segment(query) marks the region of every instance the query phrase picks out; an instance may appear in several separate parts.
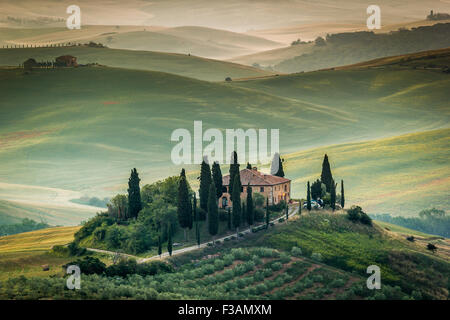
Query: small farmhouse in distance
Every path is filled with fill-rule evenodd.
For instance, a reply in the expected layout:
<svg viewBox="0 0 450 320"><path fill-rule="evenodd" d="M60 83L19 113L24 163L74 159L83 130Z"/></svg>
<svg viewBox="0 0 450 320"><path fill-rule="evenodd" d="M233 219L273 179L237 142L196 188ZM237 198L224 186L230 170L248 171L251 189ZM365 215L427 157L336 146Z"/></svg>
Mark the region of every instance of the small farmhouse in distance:
<svg viewBox="0 0 450 320"><path fill-rule="evenodd" d="M247 190L249 183L252 188L252 193L259 193L269 200L269 204L277 204L284 200L285 202L289 202L291 189L291 180L286 178L263 173L259 171L254 167L251 169L244 169L240 171L240 176L242 188L241 193L241 199L245 200L247 196ZM229 192L229 185L230 175L223 176L223 194L219 200L219 208L225 208L232 205Z"/></svg>
<svg viewBox="0 0 450 320"><path fill-rule="evenodd" d="M58 66L72 67L76 67L78 66L77 59L76 57L69 55L63 55L65 56L60 56L55 59L57 67Z"/></svg>

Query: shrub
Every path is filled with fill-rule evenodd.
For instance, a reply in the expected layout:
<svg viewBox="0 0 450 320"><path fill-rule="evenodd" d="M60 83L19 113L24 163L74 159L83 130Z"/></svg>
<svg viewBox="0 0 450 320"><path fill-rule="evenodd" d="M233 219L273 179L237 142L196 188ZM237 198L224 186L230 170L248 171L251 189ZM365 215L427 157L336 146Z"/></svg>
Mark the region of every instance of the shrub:
<svg viewBox="0 0 450 320"><path fill-rule="evenodd" d="M285 219L283 218L279 218L278 221L280 223L284 222Z"/></svg>
<svg viewBox="0 0 450 320"><path fill-rule="evenodd" d="M322 261L322 257L321 253L318 253L314 252L313 254L312 252L311 259L318 261Z"/></svg>
<svg viewBox="0 0 450 320"><path fill-rule="evenodd" d="M216 271L219 271L224 269L225 265L224 261L220 259L216 259L214 262L214 267Z"/></svg>
<svg viewBox="0 0 450 320"><path fill-rule="evenodd" d="M79 256L83 255L87 253L87 251L85 248L81 248L74 240L73 242L69 243L68 247L69 253L72 256Z"/></svg>
<svg viewBox="0 0 450 320"><path fill-rule="evenodd" d="M281 262L277 262L279 261L272 263L271 268L274 271L278 271L282 269L282 265Z"/></svg>
<svg viewBox="0 0 450 320"><path fill-rule="evenodd" d="M94 274L100 274L104 273L106 269L106 265L98 259L93 257L87 256L89 257L84 257L83 259L79 259L64 265L64 269L71 265L75 265L79 267L82 274L87 274L85 275Z"/></svg>
<svg viewBox="0 0 450 320"><path fill-rule="evenodd" d="M363 211L361 207L357 206L352 206L351 208L347 210L347 218L353 222L360 222L363 224L371 226L372 224L372 219Z"/></svg>
<svg viewBox="0 0 450 320"><path fill-rule="evenodd" d="M292 247L291 251L291 255L296 257L300 257L302 255L302 251L301 248L297 247L293 246L295 247Z"/></svg>

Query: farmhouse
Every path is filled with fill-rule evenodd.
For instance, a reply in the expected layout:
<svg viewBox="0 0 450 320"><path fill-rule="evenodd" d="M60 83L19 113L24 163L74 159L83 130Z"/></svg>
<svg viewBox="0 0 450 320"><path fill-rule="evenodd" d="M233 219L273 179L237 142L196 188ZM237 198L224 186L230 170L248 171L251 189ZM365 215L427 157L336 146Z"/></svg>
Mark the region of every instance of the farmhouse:
<svg viewBox="0 0 450 320"><path fill-rule="evenodd" d="M246 199L248 185L252 186L252 193L261 193L264 197L269 199L269 204L277 204L281 201L289 202L291 189L291 180L281 177L265 174L259 171L255 167L251 169L244 169L240 171L240 177L242 188L241 199ZM224 193L219 200L219 208L225 208L232 205L229 192L230 175L223 176Z"/></svg>
<svg viewBox="0 0 450 320"><path fill-rule="evenodd" d="M64 55L66 56L60 56L56 58L56 64L59 66L72 67L76 67L78 66L77 62L77 58L73 56L69 55Z"/></svg>

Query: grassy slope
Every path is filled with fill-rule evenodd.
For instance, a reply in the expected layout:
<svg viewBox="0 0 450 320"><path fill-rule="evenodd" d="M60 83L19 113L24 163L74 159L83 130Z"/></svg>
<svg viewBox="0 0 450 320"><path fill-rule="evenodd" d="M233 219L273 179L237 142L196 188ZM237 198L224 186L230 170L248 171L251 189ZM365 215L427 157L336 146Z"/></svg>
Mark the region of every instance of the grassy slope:
<svg viewBox="0 0 450 320"><path fill-rule="evenodd" d="M17 66L22 63L28 58L32 57L38 61L53 61L57 56L69 54L77 57L78 62L82 64L91 63L97 63L113 67L119 67L133 69L158 71L171 73L193 78L210 81L223 81L226 77L237 78L253 77L269 75L272 73L258 69L233 63L214 60L181 54L145 51L124 50L103 48L75 47L66 47L60 48L36 48L4 49L0 50L0 65L5 66Z"/></svg>
<svg viewBox="0 0 450 320"><path fill-rule="evenodd" d="M331 214L321 214L313 212L309 215L305 215L292 223L275 228L272 232L261 235L248 243L253 246L263 245L283 250L290 250L294 245L302 248L305 253L321 253L324 263L349 271L354 271L363 276L366 274L366 268L370 265L376 264L381 268L382 282L392 285L399 285L409 291L420 288L435 298L448 299L448 276L450 272L450 264L447 256L440 253L432 254L426 250L423 244L410 243L402 237L393 237L378 227L371 228L360 224L348 221L344 215Z"/></svg>
<svg viewBox="0 0 450 320"><path fill-rule="evenodd" d="M293 58L307 52L304 48L310 48L310 45L301 47L297 46L290 46L291 42L301 38L302 41L313 41L319 36L325 38L327 34L347 33L350 32L367 31L367 25L364 23L310 23L308 24L297 25L286 27L262 30L248 31L249 34L285 43L288 46L278 49L274 49L240 57L234 57L230 60L236 62L250 65L256 62L262 65L275 65L285 60ZM408 29L416 28L422 26L430 26L439 23L449 23L450 20L433 21L423 20L406 22L385 25L382 21L382 27L378 30L372 30L376 33L388 33L392 31L396 31L401 28Z"/></svg>
<svg viewBox="0 0 450 320"><path fill-rule="evenodd" d="M358 40L349 40L350 34L338 34L332 35L331 39L323 46L315 46L310 52L286 59L271 67L275 70L286 73L293 72L310 71L356 63L372 59L395 55L412 53L427 50L433 50L449 47L450 43L448 39L450 23L439 23L435 25L423 27L412 31L400 32L372 36L364 35ZM338 39L347 36L346 40ZM356 33L353 37L359 36Z"/></svg>
<svg viewBox="0 0 450 320"><path fill-rule="evenodd" d="M100 42L112 48L125 49L157 51L198 55L203 57L218 58L229 58L233 56L242 55L275 48L281 44L263 38L221 30L201 27L181 27L171 28L139 26L122 26L118 29L114 26L92 26L88 25L78 30L69 30L65 28L42 28L38 31L26 29L0 28L0 45L20 45L25 44L38 45L64 43L70 42L83 43L90 41Z"/></svg>
<svg viewBox="0 0 450 320"><path fill-rule="evenodd" d="M30 76L16 70L1 70L0 75L3 83L1 95L9 104L2 103L0 134L3 138L0 156L4 165L0 171L2 181L66 188L72 190L96 190L95 194L112 191L119 181L126 181L129 167L138 167L145 182L177 172L177 168L167 167L173 145L169 140L171 132L177 128L192 128L193 120L203 120L205 128L281 128L281 151L285 153L325 145L391 136L413 131L429 130L447 126L449 117L447 88L449 84L448 75L438 70L423 70L394 65L383 69L353 69L338 71L325 71L229 83L209 83L162 73L105 68L89 68L46 70L35 70ZM304 176L303 171L290 177ZM313 175L320 172L318 167Z"/></svg>
<svg viewBox="0 0 450 320"><path fill-rule="evenodd" d="M54 228L45 229L3 237L0 237L0 280L16 277L23 275L29 277L35 276L44 277L50 275L61 273L61 266L73 258L57 257L47 253L54 245L63 245L72 241L74 233L81 227L56 227ZM47 264L50 266L50 271L42 271L42 265Z"/></svg>
<svg viewBox="0 0 450 320"><path fill-rule="evenodd" d="M321 274L328 280L327 274L332 277L322 285L318 284L300 294L287 294L295 299L310 298L332 299L349 289L352 282L359 281L366 276L365 269L369 264L378 264L382 270L382 283L401 286L404 291L421 289L434 298L446 299L448 294L446 277L449 271L449 259L439 251L434 255L425 250L423 243L411 243L405 240L402 232L396 237L396 231L387 232L378 227L371 228L348 221L343 215L333 214L319 214L315 212L292 219L287 225L283 224L258 233L246 236L247 240L233 241L214 247L175 257L171 259L178 266L183 265L182 272L192 268L191 259L197 259L208 253L224 252L226 247L271 247L284 251L290 251L293 246L302 247L303 257L283 266L282 270L273 274L267 281L272 280L282 273L291 271L292 263L302 261L308 267L286 284L265 293L274 293L295 284L306 276ZM60 273L60 266L71 260L44 253L53 245L66 243L72 239L74 233L79 228L53 228L0 238L0 281L21 275L42 277ZM313 294L319 287L328 286L329 281L338 278L346 279L344 283L350 280L341 290L333 290L322 296ZM324 264L305 258L310 256L312 252L321 253ZM41 264L50 264L50 272L45 272L41 270ZM275 259L264 259L264 267L268 264ZM177 272L173 277L182 276ZM432 238L424 233L423 237ZM208 289L204 292L214 292ZM346 271L357 272L352 274ZM260 270L261 265L255 269Z"/></svg>
<svg viewBox="0 0 450 320"><path fill-rule="evenodd" d="M285 173L294 180L293 191L294 195L306 197L306 182L320 178L321 162L324 154L327 153L331 161L333 176L340 184L340 179L344 179L346 200L347 206L351 204L359 204L370 213L389 213L405 215L416 215L420 210L431 207L435 207L447 210L450 204L447 194L450 186L450 171L447 162L449 156L450 136L450 129L439 130L406 135L397 137L364 142L329 146L285 155Z"/></svg>

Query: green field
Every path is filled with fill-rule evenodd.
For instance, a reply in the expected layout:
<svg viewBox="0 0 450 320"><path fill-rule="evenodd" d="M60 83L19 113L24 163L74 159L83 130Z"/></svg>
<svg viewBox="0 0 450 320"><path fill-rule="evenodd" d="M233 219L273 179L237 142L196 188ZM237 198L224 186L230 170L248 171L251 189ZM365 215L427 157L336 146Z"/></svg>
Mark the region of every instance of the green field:
<svg viewBox="0 0 450 320"><path fill-rule="evenodd" d="M151 26L132 26L98 25L85 25L79 30L70 30L65 27L37 28L0 28L0 46L26 45L35 46L58 45L64 43L86 43L90 41L99 42L111 48L119 49L140 50L176 53L185 55L189 54L197 56L219 59L224 59L271 49L282 46L282 44L259 37L212 28L193 26L185 26L170 28Z"/></svg>
<svg viewBox="0 0 450 320"><path fill-rule="evenodd" d="M166 261L174 267L174 272L145 276L115 277L114 281L103 275L83 275L83 285L80 291L63 290L64 280L60 266L71 258L62 258L40 251L54 244L62 244L72 238L75 230L52 228L4 238L7 248L0 242L2 280L11 279L0 286L0 297L10 299L37 299L41 298L64 299L236 299L384 299L424 298L448 299L448 275L450 271L448 259L440 250L433 254L426 250L424 243L412 243L405 240L403 235L399 238L393 230L388 232L377 226L371 227L349 221L343 214L319 213L314 211L268 229L249 234L239 240L233 240L188 253L172 257ZM382 290L368 290L365 283L367 265L378 264L382 271ZM51 264L51 271L41 271L40 264ZM25 247L30 248L29 252L24 252ZM26 276L15 280L10 278Z"/></svg>
<svg viewBox="0 0 450 320"><path fill-rule="evenodd" d="M97 63L107 66L141 70L158 71L165 72L208 81L224 81L226 77L231 77L232 79L272 75L273 73L255 68L234 63L203 58L191 55L183 54L158 52L131 50L125 50L105 48L92 48L83 46L83 47L28 48L8 49L0 49L0 66L17 66L21 64L29 58L33 58L37 61L54 61L55 58L62 55L71 55L76 56L79 64Z"/></svg>
<svg viewBox="0 0 450 320"><path fill-rule="evenodd" d="M423 69L408 67L417 60L412 59L405 65L391 64L384 68L349 68L338 71L332 70L225 83L212 83L164 73L104 67L91 67L72 69L36 69L29 75L18 69L0 69L1 90L0 125L1 163L0 180L5 183L48 187L74 191L90 196L107 196L124 191L130 168L137 167L145 184L178 172L179 168L171 164L170 153L175 143L170 141L171 132L179 127L193 131L193 120L202 120L204 131L208 128L279 128L281 154L301 152L298 156L315 161L302 160L296 164L295 155L288 156L286 164L289 179L293 179L294 198L304 196L304 183L320 174L320 157L329 152L337 179L342 178L346 181L348 203L360 203L373 212L412 214L431 206L444 207L449 204L444 190L448 184L448 172L444 162L448 154L448 131L427 133L406 143L402 140L364 142L360 145L347 144L448 127L450 111L448 101L449 77L440 69ZM444 51L432 58L442 65L450 58ZM13 189L1 189L2 199L15 199ZM366 150L360 148L375 147L380 143L390 145L390 149ZM421 200L419 189L425 190L424 197L431 196L430 202ZM351 159L359 153L360 160ZM413 163L415 157L422 162ZM195 166L188 171L199 169Z"/></svg>
<svg viewBox="0 0 450 320"><path fill-rule="evenodd" d="M65 245L73 240L73 234L81 227L56 227L54 228L45 229L8 236L0 237L0 280L5 280L23 275L29 277L37 276L42 277L61 273L61 265L68 262L72 258L62 257L58 257L47 252L55 245ZM42 271L42 265L50 265L50 271Z"/></svg>
<svg viewBox="0 0 450 320"><path fill-rule="evenodd" d="M396 215L410 216L417 215L421 210L434 207L446 210L449 208L448 190L450 186L450 171L447 160L450 155L450 129L432 131L410 134L402 136L371 141L328 146L285 155L284 165L286 174L293 179L293 194L301 197L306 198L306 183L320 178L322 156L327 153L331 162L333 175L337 182L344 180L347 205L358 204L371 213L390 213Z"/></svg>

